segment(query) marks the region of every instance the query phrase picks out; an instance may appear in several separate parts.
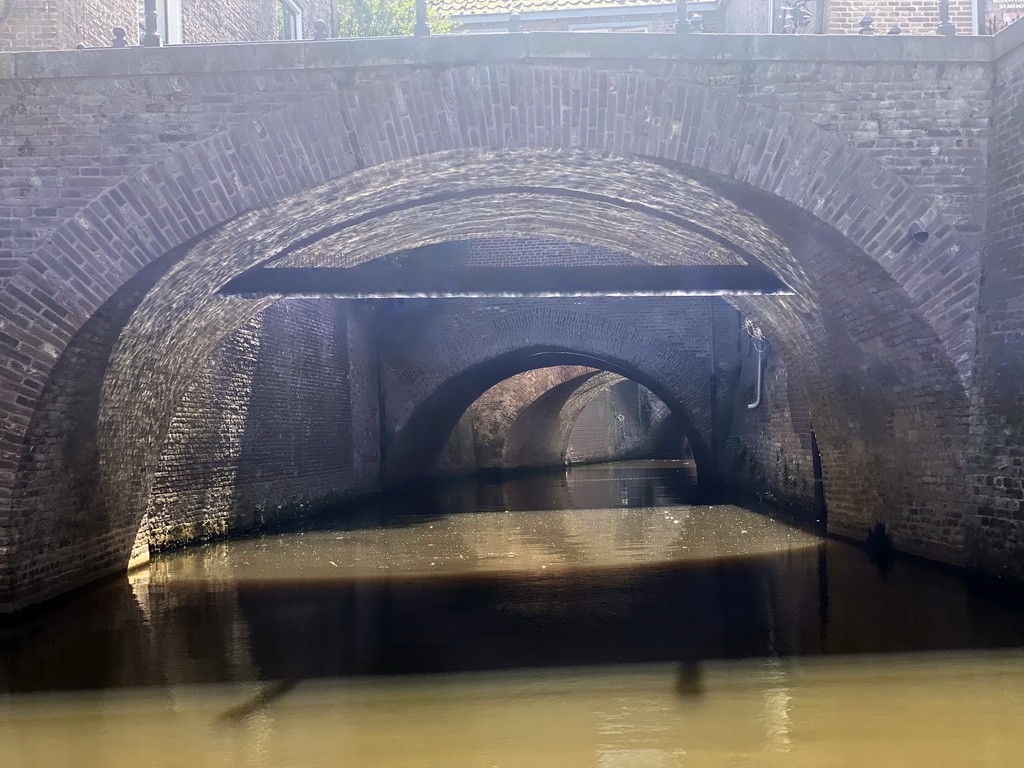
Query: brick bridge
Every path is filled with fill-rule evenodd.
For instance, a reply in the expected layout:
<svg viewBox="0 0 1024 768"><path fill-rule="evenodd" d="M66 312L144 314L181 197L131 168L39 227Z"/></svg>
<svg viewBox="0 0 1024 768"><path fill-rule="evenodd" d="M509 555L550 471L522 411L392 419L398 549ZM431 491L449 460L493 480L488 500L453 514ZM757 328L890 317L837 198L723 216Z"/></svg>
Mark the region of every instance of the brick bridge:
<svg viewBox="0 0 1024 768"><path fill-rule="evenodd" d="M880 521L905 551L1010 577L1023 578L1021 486L1024 288L1024 24L990 38L893 38L528 34L0 54L0 610L15 610L117 570L152 549L246 528L328 498L377 490L383 478L429 473L465 408L503 380L558 365L576 366L572 377L531 374L530 398L560 389L559 401L511 404L502 424L528 413L579 414L598 369L638 381L660 397L692 449L702 477L810 505L818 445L831 532L856 538ZM768 271L790 288L785 294L665 298L462 299L400 302L226 295L220 290L237 277L272 268L349 268L386 256L395 265L440 259L455 271L463 267L738 266ZM764 332L765 362L742 327L744 320ZM763 407L746 407L763 364Z"/></svg>

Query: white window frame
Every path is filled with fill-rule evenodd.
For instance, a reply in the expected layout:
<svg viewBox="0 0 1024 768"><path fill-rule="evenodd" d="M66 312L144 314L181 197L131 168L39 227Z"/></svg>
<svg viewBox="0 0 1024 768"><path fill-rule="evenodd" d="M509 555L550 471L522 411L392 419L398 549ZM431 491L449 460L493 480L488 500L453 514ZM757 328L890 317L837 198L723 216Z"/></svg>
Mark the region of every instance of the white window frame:
<svg viewBox="0 0 1024 768"><path fill-rule="evenodd" d="M280 32L282 40L303 40L303 20L301 8L292 0L278 0L283 15L282 18L286 23ZM292 19L291 29L287 29L287 22L289 13Z"/></svg>

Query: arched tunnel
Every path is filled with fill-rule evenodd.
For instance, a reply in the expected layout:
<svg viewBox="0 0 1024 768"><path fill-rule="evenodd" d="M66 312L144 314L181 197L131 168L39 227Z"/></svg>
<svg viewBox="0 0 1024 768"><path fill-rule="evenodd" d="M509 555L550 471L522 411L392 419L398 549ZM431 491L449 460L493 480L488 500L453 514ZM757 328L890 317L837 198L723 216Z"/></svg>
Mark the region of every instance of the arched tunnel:
<svg viewBox="0 0 1024 768"><path fill-rule="evenodd" d="M669 407L645 387L618 373L581 366L560 365L550 368L540 368L512 376L486 390L462 415L447 441L439 462L446 472L517 471L554 469L581 463L667 455L682 456L689 445L680 421L672 416ZM535 362L549 353L534 353ZM551 362L565 358L553 353ZM591 365L600 365L602 361L591 360Z"/></svg>
<svg viewBox="0 0 1024 768"><path fill-rule="evenodd" d="M446 448L453 453L452 434L467 416L474 444L479 433L491 433L486 439L491 445L473 449L473 460L460 462L469 470L496 469L506 470L553 469L571 463L570 438L584 409L598 397L627 381L640 385L649 397L647 409L653 401L672 416L678 432L680 452L686 440L697 464L710 473L711 459L703 437L670 389L627 364L568 350L528 347L462 371L433 392L408 419L385 457L386 476L393 481L427 477L437 472ZM605 420L623 419L630 411L631 425L646 433L619 445L609 437L606 459L655 454L653 427L650 423L642 425L637 391L630 403L638 408L614 408L604 413ZM494 401L513 412L502 414L505 418L489 418L483 411ZM532 382L523 381L524 372L547 372L546 378L535 373ZM447 467L458 467L459 460L449 456ZM541 385L533 392L523 392L530 383ZM497 454L492 458L475 455L488 451ZM509 406L515 392L519 401Z"/></svg>
<svg viewBox="0 0 1024 768"><path fill-rule="evenodd" d="M445 478L543 471L596 462L659 457L675 460L701 487L776 501L815 523L824 520L821 462L814 450L809 403L765 340L751 338L751 323L719 296L458 297L422 298L410 289L408 297L347 299L305 296L256 300L261 308L243 329L227 335L173 411L134 548L152 551L262 526L317 506L324 499L358 498L361 494L405 489ZM514 268L540 260L557 267L583 263L628 271L638 260L603 248L535 238L476 238L397 252L380 260L394 280L413 280L426 265L444 270Z"/></svg>
<svg viewBox="0 0 1024 768"><path fill-rule="evenodd" d="M79 19L82 3L0 3L0 49L56 35L67 51L0 50L0 751L5 765L179 765L529 766L850 765L852 754L891 766L1017 765L1024 750L1024 451L1024 265L1022 241L1024 25L1007 23L1019 0L879 8L878 27L831 4L674 3L489 5L476 35L442 17L460 2L323 4L305 0L235 3L215 20L206 3L142 0ZM335 37L373 8L394 11L402 35L373 40ZM772 34L730 34L722 26L758 23ZM241 43L240 12L258 37L289 38Z"/></svg>
<svg viewBox="0 0 1024 768"><path fill-rule="evenodd" d="M274 150L261 140L303 142L339 109L359 112L365 101L325 102L266 117L251 148L231 150L254 135L230 131L149 170L145 186L131 179L90 204L88 233L77 222L54 236L53 247L90 252L99 236L120 238L104 275L88 287L35 266L7 282L13 316L36 317L39 347L7 420L20 430L5 504L17 525L5 542L4 580L9 606L28 605L112 572L163 548L257 528L332 500L354 498L432 474L458 421L474 401L505 379L554 364L597 368L640 384L664 404L691 452L700 481L813 511L823 488L831 533L858 539L880 524L898 549L955 564L963 561L964 453L932 450L967 440L962 326L952 322L918 274L941 259L958 235L895 177L855 175L862 215L855 216L831 197L811 199L816 167L794 161L809 143L783 144L757 173L682 143L654 141L625 150L613 133L541 140L510 125L495 134L472 93L438 80L419 89L480 126L441 140L427 129L437 113L407 125L426 134L380 155L352 148L376 146L372 114L355 119L350 134L324 135L316 173L260 180L210 160L211 193L198 198L161 174L206 153L235 158ZM924 247L911 246L895 223L866 224L867 210L893 194L938 233ZM176 225L145 235L166 216L133 217L130 234L108 212L140 191L163 194ZM506 447L513 464L557 463L564 440L510 432ZM767 146L769 124L740 109L715 127L722 140ZM66 317L40 315L32 293L44 292ZM657 101L641 88L651 116L683 107ZM859 168L862 156L837 152L831 167ZM614 76L615 87L634 88L634 75ZM394 110L420 109L420 102L400 101ZM554 394L532 412L559 406ZM370 100L380 105L393 97L376 91Z"/></svg>

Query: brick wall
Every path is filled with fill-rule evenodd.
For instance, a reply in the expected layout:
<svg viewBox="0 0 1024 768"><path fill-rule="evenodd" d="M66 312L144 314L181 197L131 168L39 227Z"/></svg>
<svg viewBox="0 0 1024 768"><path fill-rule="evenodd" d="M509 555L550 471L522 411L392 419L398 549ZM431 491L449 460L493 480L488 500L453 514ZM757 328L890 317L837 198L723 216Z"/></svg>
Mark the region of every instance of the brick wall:
<svg viewBox="0 0 1024 768"><path fill-rule="evenodd" d="M717 466L703 468L708 474L716 470L721 485L813 513L814 483L809 406L776 353L769 351L761 408L749 412L745 405L753 399L756 355L738 313L718 300L673 300L663 306L650 300L607 302L602 318L623 310L634 317L629 344L639 346L642 332L672 336L673 329L691 345L709 345L708 310L714 304L716 363L716 428L707 441L717 442L720 454ZM539 461L548 454L547 438L560 445L553 422L570 418L565 431L571 434L570 461L594 461L614 459L631 454L657 432L658 420L652 417L646 430L641 430L635 395L618 403L615 387L589 392L582 406L567 407L566 402L591 373L585 368L567 366L525 372L496 384L473 403L455 426L439 464L449 474L468 474L480 469L560 466L563 459ZM454 377L488 352L477 337L495 337L473 323L486 316L482 302L432 304L403 321L384 354L389 422L397 433L417 409L436 407L428 398L436 383ZM547 261L544 249L549 248L551 263L572 263L572 254L595 257L595 249L538 241L508 239L473 243L466 258L489 264ZM541 302L520 302L522 314L560 309L558 299ZM711 400L704 400L699 413L689 414L696 422L711 425ZM682 371L677 376L700 375L710 390L706 369ZM453 358L444 343L449 343L466 356ZM846 471L838 467L833 477L840 484ZM519 337L519 344L528 343L532 335L528 330ZM609 327L595 322L595 336ZM592 301L587 310L596 314L599 304ZM536 315L522 327L535 327ZM489 303L491 313L503 309ZM606 347L616 340L605 337ZM504 455L504 465L494 459Z"/></svg>
<svg viewBox="0 0 1024 768"><path fill-rule="evenodd" d="M976 361L976 384L971 423L971 458L968 481L972 504L967 521L966 545L969 564L979 570L999 576L1024 580L1024 380L1024 208L1024 25L1016 24L1002 32L1009 52L997 63L996 100L990 156L991 168L982 289L979 313L979 349Z"/></svg>
<svg viewBox="0 0 1024 768"><path fill-rule="evenodd" d="M262 343L275 341L272 321L264 328L265 312L246 327L232 335L205 365L176 411L162 451L140 537L152 549L244 531L254 526L255 508L242 508L235 500L235 483L239 480L242 454L246 447L250 421L275 415L249 412L253 405L256 367L262 351ZM259 383L270 387L285 385L278 375ZM277 328L279 336L292 335Z"/></svg>
<svg viewBox="0 0 1024 768"><path fill-rule="evenodd" d="M814 471L812 453L812 427L808 403L790 379L790 375L777 354L768 343L754 341L747 333L740 333L738 363L732 373L736 380L734 399L723 401L723 419L729 419L730 429L723 441L719 465L723 477L727 478L730 486L766 501L800 513L811 520L814 512ZM747 405L757 401L757 365L762 364L762 386L758 408L750 409ZM757 346L762 348L762 361L758 357Z"/></svg>
<svg viewBox="0 0 1024 768"><path fill-rule="evenodd" d="M635 409L624 408L620 398L616 397L615 388L622 384L602 388L592 396L577 416L570 431L566 462L571 463L596 463L617 458L624 447L631 448L627 428L635 426ZM617 417L622 417L621 423Z"/></svg>
<svg viewBox="0 0 1024 768"><path fill-rule="evenodd" d="M647 390L634 382L625 381L603 389L583 407L570 430L567 459L570 464L602 462L649 455L653 450L657 423L652 422L651 417L657 398Z"/></svg>
<svg viewBox="0 0 1024 768"><path fill-rule="evenodd" d="M0 280L59 225L70 220L87 201L118 180L201 139L249 122L256 116L295 102L314 101L337 84L327 69L266 67L261 71L233 71L228 78L216 72L225 63L216 58L201 65L208 73L117 75L107 62L70 58L65 65L71 76L0 78L0 103L8 105L0 157L9 172L0 177ZM896 57L860 62L795 57L762 61L679 61L666 66L671 78L693 83L813 122L912 182L964 230L977 232L983 211L985 143L991 97L991 67L981 59L940 62L904 60ZM182 66L172 47L161 53L173 70ZM107 77L75 77L84 61L95 74L108 71ZM43 72L61 71L56 61L37 63ZM126 62L140 52L108 52ZM210 53L179 50L190 57L206 59Z"/></svg>
<svg viewBox="0 0 1024 768"><path fill-rule="evenodd" d="M67 47L66 8L60 0L7 0L0 12L0 51L33 51L52 50Z"/></svg>
<svg viewBox="0 0 1024 768"><path fill-rule="evenodd" d="M760 2L756 0L729 0L720 15L724 17L721 22L721 30L713 30L733 33L768 33L772 31L772 12L775 2Z"/></svg>
<svg viewBox="0 0 1024 768"><path fill-rule="evenodd" d="M280 0L223 0L213 3L202 0L182 0L182 11L183 43L198 43L262 41L279 39L278 16ZM314 22L320 18L328 22L328 30L333 29L335 16L333 4L328 0L298 0L295 4L302 10L303 39L312 39L314 34Z"/></svg>
<svg viewBox="0 0 1024 768"><path fill-rule="evenodd" d="M278 39L278 0L229 0L213 3L200 0L182 0L182 41L189 43L254 41Z"/></svg>
<svg viewBox="0 0 1024 768"><path fill-rule="evenodd" d="M663 387L657 394L681 408L696 427L696 442L704 447L710 424L707 383L709 373L706 327L706 301L646 299L639 317L633 300L571 300L543 299L485 301L409 302L390 319L382 353L388 439L401 447L403 431L424 416L453 407L448 429L453 428L465 409L492 385L531 366L524 360L518 370L498 368L490 375L489 363L499 364L523 350L550 349L586 355L630 366L651 388ZM434 397L445 386L452 390L451 404L440 405ZM448 433L440 435L439 453ZM581 360L557 361L581 364Z"/></svg>
<svg viewBox="0 0 1024 768"><path fill-rule="evenodd" d="M67 10L65 41L60 47L74 49L79 43L91 47L107 47L111 45L114 38L112 31L114 27L123 27L126 32L126 39L131 46L139 43L138 22L138 6L136 0L59 0Z"/></svg>
<svg viewBox="0 0 1024 768"><path fill-rule="evenodd" d="M450 474L470 474L480 471L504 469L505 445L509 432L525 409L545 393L565 382L594 371L583 366L555 366L524 371L494 385L473 402L460 419L446 445L439 463L440 471ZM542 249L531 249L540 254Z"/></svg>
<svg viewBox="0 0 1024 768"><path fill-rule="evenodd" d="M381 324L384 331L382 354L386 385L386 422L391 433L398 432L434 389L454 375L474 365L526 346L572 346L578 353L597 352L613 359L646 360L657 366L673 368L675 375L663 377L666 381L687 382L683 399L693 406L696 423L709 428L705 393L698 392L707 375L707 302L701 300L645 299L643 316L638 318L633 301L624 300L532 300L405 302L392 307ZM536 238L494 237L449 244L440 253L436 248L402 254L401 263L412 266L443 263L455 269L458 265L504 267L536 266L627 265L638 263L636 259L601 247ZM531 402L545 390L559 383L547 373L537 380L535 373L512 382L526 402ZM482 386L477 397L499 381Z"/></svg>
<svg viewBox="0 0 1024 768"><path fill-rule="evenodd" d="M877 34L884 34L893 26L900 26L903 34L922 35L934 35L939 21L937 0L828 0L828 34L848 35L859 33L859 21L867 14L875 19L874 28ZM950 21L954 24L958 35L978 34L973 21L972 0L949 0Z"/></svg>
<svg viewBox="0 0 1024 768"><path fill-rule="evenodd" d="M377 341L374 324L376 317L372 307L364 303L350 303L346 306L349 373L349 397L351 405L350 430L352 437L352 451L349 472L351 489L380 489L381 473L381 417L379 409L381 390L378 378L378 360Z"/></svg>
<svg viewBox="0 0 1024 768"><path fill-rule="evenodd" d="M150 546L157 549L258 527L281 514L298 514L309 504L374 490L377 476L375 435L376 393L368 384L373 368L358 332L359 318L352 318L345 304L334 302L292 301L273 305L236 333L211 357L177 409L161 454L145 520Z"/></svg>
<svg viewBox="0 0 1024 768"><path fill-rule="evenodd" d="M7 0L7 10L0 15L0 51L37 51L74 49L77 44L100 48L111 47L114 27L124 27L129 46L139 44L138 3L134 0ZM279 39L278 20L279 0L219 0L213 3L200 0L181 0L182 43L193 43L265 41ZM303 39L313 39L315 20L324 19L333 30L334 7L330 0L296 0L295 4L302 10Z"/></svg>
<svg viewBox="0 0 1024 768"><path fill-rule="evenodd" d="M984 173L994 40L699 38L680 50L674 38L579 35L571 43L560 37L475 39L410 41L1 55L4 116L0 172L0 354L5 362L0 404L3 515L25 562L11 568L54 583L94 571L75 538L114 519L102 505L91 507L70 491L49 507L24 489L45 493L61 460L59 433L90 433L88 409L69 415L38 395L80 358L83 327L105 313L110 298L148 268L160 285L119 346L126 359L111 368L123 400L101 403L123 445L106 453L120 489L103 493L104 501L128 498L146 472L122 461L156 438L138 434L177 402L182 366L240 318L215 297L216 286L279 249L300 264L310 232L333 232L320 251L348 264L446 239L522 233L588 242L660 264L755 257L792 282L797 294L768 301L735 300L747 315L759 320L809 396L824 454L847 459L843 477L826 468L845 530L860 532L864 518L893 518L904 527L906 548L956 559L963 489L962 454L934 448L967 443L963 387L971 372L979 215L984 209ZM430 377L510 353L521 339L609 354L608 340L639 369L648 366L700 415L707 384L684 370L707 370L707 352L688 347L685 319L636 341L636 313L578 302L571 309L496 302L443 323L424 313L388 383L432 392L446 381ZM918 218L931 227L933 237L921 248L908 242L906 225ZM49 508L76 525L59 531L36 513ZM693 221L715 236L716 248L693 233ZM441 358L425 359L421 347L438 350ZM116 567L113 545L102 567ZM360 67L368 59L392 66Z"/></svg>

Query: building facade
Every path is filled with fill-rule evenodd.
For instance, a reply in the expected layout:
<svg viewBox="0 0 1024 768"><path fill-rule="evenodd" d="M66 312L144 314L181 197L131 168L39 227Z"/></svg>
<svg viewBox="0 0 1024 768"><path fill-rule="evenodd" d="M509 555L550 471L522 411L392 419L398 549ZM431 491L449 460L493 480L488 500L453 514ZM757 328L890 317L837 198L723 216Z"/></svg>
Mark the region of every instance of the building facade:
<svg viewBox="0 0 1024 768"><path fill-rule="evenodd" d="M162 42L170 44L220 43L313 38L315 20L322 19L333 25L335 4L330 0L216 0L210 3L199 0L157 0L158 28ZM0 0L0 50L52 50L73 49L78 46L103 47L112 45L115 36L112 30L119 27L125 30L124 39L128 45L138 45L143 21L143 0Z"/></svg>
<svg viewBox="0 0 1024 768"><path fill-rule="evenodd" d="M935 34L940 19L937 0L704 0L687 4L690 18L699 17L698 32L755 34L885 34L898 27L902 34ZM455 33L505 33L511 28L526 31L562 31L640 33L671 33L675 28L678 10L676 3L647 0L430 0L432 6L453 20ZM157 0L158 30L163 44L187 44L248 42L313 38L315 21L324 20L332 37L337 31L337 4L331 0ZM114 28L122 28L125 45L138 45L144 32L143 0L0 0L0 50L55 50L114 45ZM1024 15L1024 0L949 0L950 19L958 34L993 34ZM873 20L864 33L866 16Z"/></svg>
<svg viewBox="0 0 1024 768"><path fill-rule="evenodd" d="M764 34L883 34L898 26L901 34L935 34L940 19L937 0L794 0L703 0L686 4L689 18L699 17L698 30L713 33ZM512 25L525 31L648 32L661 33L674 31L678 12L677 3L646 0L439 0L439 4L454 17L460 32L503 32L509 29L510 15L518 14ZM980 34L998 30L1018 16L1021 0L975 0L949 0L950 18L958 34ZM861 22L869 16L874 22L867 26Z"/></svg>

